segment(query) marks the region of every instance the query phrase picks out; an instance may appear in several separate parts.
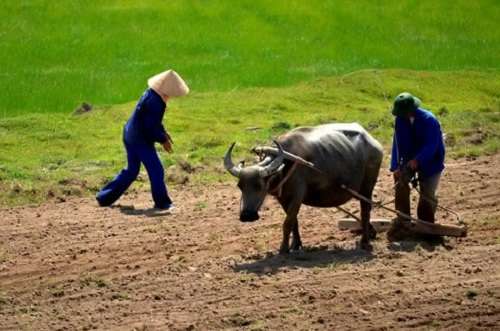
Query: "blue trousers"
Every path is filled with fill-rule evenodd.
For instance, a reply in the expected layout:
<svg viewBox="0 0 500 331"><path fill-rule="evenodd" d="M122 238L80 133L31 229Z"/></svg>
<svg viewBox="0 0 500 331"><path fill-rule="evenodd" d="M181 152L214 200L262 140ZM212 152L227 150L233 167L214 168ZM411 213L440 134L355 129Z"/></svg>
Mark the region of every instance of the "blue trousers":
<svg viewBox="0 0 500 331"><path fill-rule="evenodd" d="M127 155L127 160L128 164L126 168L121 171L116 177L99 191L96 198L100 206L109 206L119 199L137 177L140 170L141 162L145 167L149 177L154 205L155 208L167 208L173 203L169 196L167 190L164 180L164 170L157 153L153 145L124 143Z"/></svg>

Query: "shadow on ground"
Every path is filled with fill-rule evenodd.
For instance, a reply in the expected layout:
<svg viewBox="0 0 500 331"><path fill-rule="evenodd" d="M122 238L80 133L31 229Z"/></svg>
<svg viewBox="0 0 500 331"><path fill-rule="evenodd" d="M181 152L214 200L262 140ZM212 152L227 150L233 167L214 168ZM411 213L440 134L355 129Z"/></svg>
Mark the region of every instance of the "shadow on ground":
<svg viewBox="0 0 500 331"><path fill-rule="evenodd" d="M351 249L337 248L330 249L326 247L315 248L317 247L307 247L300 251L291 253L287 255L281 255L277 253L269 252L262 256L251 256L259 260L253 262L236 264L232 269L237 272L248 272L258 274L274 274L285 268L303 268L326 267L334 266L342 264L355 264L364 263L371 260L375 257L371 252L356 247Z"/></svg>
<svg viewBox="0 0 500 331"><path fill-rule="evenodd" d="M454 248L450 244L445 238L441 237L433 238L418 237L414 237L400 241L388 242L387 248L392 251L397 251L412 252L420 248L428 252L432 252L441 247L445 248L447 250L451 250Z"/></svg>
<svg viewBox="0 0 500 331"><path fill-rule="evenodd" d="M141 209L137 209L132 205L115 205L111 208L115 208L120 210L120 212L126 215L136 216L159 217L167 216L172 214L172 212L168 210L162 210L154 208Z"/></svg>

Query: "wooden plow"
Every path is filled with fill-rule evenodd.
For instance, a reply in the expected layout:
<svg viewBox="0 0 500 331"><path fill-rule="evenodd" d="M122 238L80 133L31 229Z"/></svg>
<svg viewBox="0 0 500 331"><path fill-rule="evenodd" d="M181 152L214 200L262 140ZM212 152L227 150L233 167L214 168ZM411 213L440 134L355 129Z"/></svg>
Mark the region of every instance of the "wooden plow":
<svg viewBox="0 0 500 331"><path fill-rule="evenodd" d="M448 225L426 222L412 216L386 206L388 203L385 204L376 202L364 196L342 184L342 188L350 193L353 197L371 204L373 208L381 208L390 211L406 221L400 222L398 223L401 225L415 233L444 236L461 237L465 237L467 234L467 227L461 220L459 215L453 211L447 208L442 208L456 215L460 226ZM340 229L357 231L361 229L361 220L357 216L341 207L336 208L340 210L354 218L346 218L339 220L338 225ZM374 219L370 222L373 226L377 232L387 231L392 226L393 222L385 219Z"/></svg>

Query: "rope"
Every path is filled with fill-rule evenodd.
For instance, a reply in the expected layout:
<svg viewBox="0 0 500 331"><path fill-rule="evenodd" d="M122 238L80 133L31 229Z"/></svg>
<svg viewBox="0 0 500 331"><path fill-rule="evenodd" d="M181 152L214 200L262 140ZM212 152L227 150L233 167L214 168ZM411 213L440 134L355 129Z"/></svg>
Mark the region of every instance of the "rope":
<svg viewBox="0 0 500 331"><path fill-rule="evenodd" d="M343 184L342 183L341 188L342 188L350 193L355 197L370 204L371 205L376 208L382 208L392 212L404 218L417 222L424 222L424 221L407 214L391 208L387 207L384 205L374 201L360 194L356 191L351 189L345 185Z"/></svg>
<svg viewBox="0 0 500 331"><path fill-rule="evenodd" d="M282 192L282 188L283 186L288 180L296 169L298 165L298 162L294 162L292 167L285 176L274 189L268 191L272 194L276 192L278 197L281 197Z"/></svg>
<svg viewBox="0 0 500 331"><path fill-rule="evenodd" d="M411 187L420 194L419 195L419 196L436 207L437 208L443 210L452 214L457 218L457 223L461 225L465 225L465 223L461 218L459 213L455 211L448 207L439 205L436 201L421 193L419 189L415 186Z"/></svg>
<svg viewBox="0 0 500 331"><path fill-rule="evenodd" d="M428 224L428 222L426 222L420 219L413 217L412 216L392 208L386 206L384 205L388 203L382 204L380 202L376 202L360 194L356 191L351 189L345 185L341 185L341 189L342 188L350 193L355 197L370 204L371 205L376 208L381 208L389 211L392 212L401 217L417 223L424 224ZM465 226L465 223L461 222L460 217L459 219L459 223L461 226ZM458 215L458 213L455 214Z"/></svg>
<svg viewBox="0 0 500 331"><path fill-rule="evenodd" d="M438 202L423 194L417 187L418 179L415 173L410 175L406 173L407 174L402 174L402 178L397 180L391 189L394 190L398 184L399 185L402 180L405 180L410 186L410 188L415 190L419 195L422 198L433 205L435 207L441 210L443 210L455 216L458 224L462 226L467 225L462 219L459 213L455 211L448 207L439 205ZM409 215L400 212L394 209L386 208L385 206L394 202L395 198L387 202L376 202L371 200L361 195L357 192L348 188L347 186L343 185L350 193L354 195L352 192L356 193L358 198L363 197L362 201L363 200L371 204L375 208L380 208L385 209L394 213L407 219L414 220L420 220L416 218L413 218ZM360 211L349 212L345 210L341 210L352 218L352 214Z"/></svg>
<svg viewBox="0 0 500 331"><path fill-rule="evenodd" d="M463 221L458 213L450 208L443 206L439 205L437 201L422 193L418 188L418 183L420 182L416 172L411 172L407 174L407 181L410 186L410 188L414 189L419 195L420 197L429 203L434 207L445 211L454 215L457 219L457 223L460 225L465 225L465 222ZM401 179L396 182L394 189L399 183Z"/></svg>

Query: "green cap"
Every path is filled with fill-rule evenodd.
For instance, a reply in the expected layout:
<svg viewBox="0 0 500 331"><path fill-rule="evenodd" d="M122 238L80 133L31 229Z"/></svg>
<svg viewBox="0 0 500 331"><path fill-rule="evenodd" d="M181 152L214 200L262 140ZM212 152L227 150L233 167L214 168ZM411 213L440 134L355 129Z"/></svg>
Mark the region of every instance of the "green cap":
<svg viewBox="0 0 500 331"><path fill-rule="evenodd" d="M392 114L395 116L401 116L413 111L415 111L421 104L421 100L407 92L403 92L396 97L394 103L392 110Z"/></svg>

